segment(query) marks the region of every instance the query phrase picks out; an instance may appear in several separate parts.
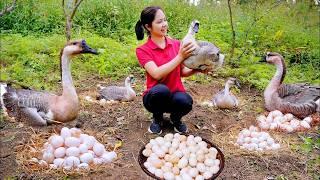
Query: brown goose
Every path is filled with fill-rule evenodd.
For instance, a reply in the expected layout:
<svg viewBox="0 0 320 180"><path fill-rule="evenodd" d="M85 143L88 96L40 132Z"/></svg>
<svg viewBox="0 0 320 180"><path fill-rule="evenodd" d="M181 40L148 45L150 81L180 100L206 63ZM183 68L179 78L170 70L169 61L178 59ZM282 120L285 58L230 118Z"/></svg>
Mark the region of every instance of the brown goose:
<svg viewBox="0 0 320 180"><path fill-rule="evenodd" d="M238 99L228 90L234 85L240 88L240 86L239 81L235 78L229 78L225 85L225 88L217 93L214 97L212 101L213 105L219 108L228 109L232 109L238 107L239 103Z"/></svg>
<svg viewBox="0 0 320 180"><path fill-rule="evenodd" d="M304 118L314 113L319 112L320 106L319 104L320 100L320 86L311 86L303 84L282 84L285 77L286 72L286 68L284 59L281 55L277 53L269 52L261 61L276 65L277 69L275 74L267 87L264 92L265 106L268 111L278 110L284 113L291 113L299 118Z"/></svg>
<svg viewBox="0 0 320 180"><path fill-rule="evenodd" d="M113 100L120 101L131 101L135 99L136 95L135 91L131 88L133 87L131 86L134 81L134 77L131 75L125 79L125 86L123 87L115 86L111 86L105 87L98 85L99 89L100 88L99 92L99 96L97 99Z"/></svg>
<svg viewBox="0 0 320 180"><path fill-rule="evenodd" d="M62 49L60 58L61 62L61 68L62 86L63 90L62 95L59 96L48 92L23 89L16 89L10 86L0 88L6 91L3 95L1 100L8 112L9 116L17 117L19 119L24 118L33 125L37 125L42 126L49 124L53 122L66 122L74 120L77 117L79 109L79 102L78 98L72 79L70 69L70 58L76 55L84 53L88 53L97 54L97 52L89 47L84 40L80 41L76 41L70 42Z"/></svg>
<svg viewBox="0 0 320 180"><path fill-rule="evenodd" d="M183 64L188 68L201 70L212 69L219 67L223 64L224 59L224 55L220 53L220 49L213 44L209 42L201 41L196 41L195 36L195 35L198 31L199 27L199 21L195 20L190 24L190 26L187 35L183 38L182 43L182 45L188 43L188 42L192 42L196 45L196 49L195 49L190 57L183 61Z"/></svg>

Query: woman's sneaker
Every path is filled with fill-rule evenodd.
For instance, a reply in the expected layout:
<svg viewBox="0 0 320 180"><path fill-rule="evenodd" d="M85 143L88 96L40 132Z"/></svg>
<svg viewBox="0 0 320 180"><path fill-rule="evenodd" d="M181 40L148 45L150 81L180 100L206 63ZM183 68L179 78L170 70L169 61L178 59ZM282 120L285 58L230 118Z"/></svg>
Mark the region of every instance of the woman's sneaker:
<svg viewBox="0 0 320 180"><path fill-rule="evenodd" d="M188 128L187 128L186 124L180 121L178 122L176 122L172 125L174 125L174 131L180 133L187 133L188 132Z"/></svg>
<svg viewBox="0 0 320 180"><path fill-rule="evenodd" d="M161 126L159 122L156 122L154 119L150 126L148 130L150 133L156 134L160 135L162 132Z"/></svg>

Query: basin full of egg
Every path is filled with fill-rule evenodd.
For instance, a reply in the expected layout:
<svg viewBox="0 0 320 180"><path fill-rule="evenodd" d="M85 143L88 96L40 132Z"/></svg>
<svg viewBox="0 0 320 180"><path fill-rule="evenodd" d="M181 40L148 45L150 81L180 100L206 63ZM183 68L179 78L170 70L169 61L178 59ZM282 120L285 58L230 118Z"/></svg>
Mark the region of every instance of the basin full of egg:
<svg viewBox="0 0 320 180"><path fill-rule="evenodd" d="M222 170L224 165L224 158L222 152L216 147L214 145L198 136L188 135L190 136L169 133L163 137L159 137L150 140L148 144L141 149L139 157L139 163L143 170L149 175L158 179L165 179L188 180L194 179L199 180L208 179L213 177L217 177Z"/></svg>
<svg viewBox="0 0 320 180"><path fill-rule="evenodd" d="M82 133L80 129L63 127L61 130L60 135L55 134L50 137L43 147L42 153L42 160L38 161L42 165L49 165L49 167L53 169L62 168L69 170L72 169L89 169L92 164L96 165L109 163L113 161L118 155L113 151L107 152L103 144L99 143L95 138L95 137Z"/></svg>
<svg viewBox="0 0 320 180"><path fill-rule="evenodd" d="M280 144L276 143L274 139L266 132L261 132L257 127L251 126L250 125L249 129L246 128L241 131L238 136L237 142L235 143L238 147L239 145L241 149L246 149L252 151L257 151L272 150L276 150L280 148Z"/></svg>
<svg viewBox="0 0 320 180"><path fill-rule="evenodd" d="M286 132L303 131L311 128L310 123L311 125L312 119L311 117L307 117L302 120L297 119L291 114L285 114L285 115L281 112L277 110L270 112L267 117L263 115L258 116L257 118L258 124L261 129L268 130L268 129L273 130L280 130Z"/></svg>

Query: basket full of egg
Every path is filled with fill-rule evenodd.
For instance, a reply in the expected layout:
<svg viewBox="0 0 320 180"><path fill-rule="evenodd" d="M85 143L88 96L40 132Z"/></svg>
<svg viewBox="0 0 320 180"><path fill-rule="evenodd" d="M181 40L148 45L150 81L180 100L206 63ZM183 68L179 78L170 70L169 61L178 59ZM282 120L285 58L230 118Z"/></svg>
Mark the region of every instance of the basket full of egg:
<svg viewBox="0 0 320 180"><path fill-rule="evenodd" d="M201 180L206 179L216 179L222 171L224 167L224 156L220 149L209 141L198 136L174 134L169 133L162 137L158 137L149 141L149 143L142 147L139 153L139 158L138 160L141 167L145 173L154 178L159 180L166 179L188 180L189 179Z"/></svg>
<svg viewBox="0 0 320 180"><path fill-rule="evenodd" d="M52 135L44 145L42 151L42 160L40 160L38 164L48 166L52 169L56 169L61 168L68 170L72 170L73 169L77 170L84 169L90 169L90 166L94 165L98 165L110 163L117 157L117 154L113 151L108 152L105 148L104 145L99 142L94 137L84 133L82 133L80 129L74 128L70 128L65 127L61 129L61 133Z"/></svg>

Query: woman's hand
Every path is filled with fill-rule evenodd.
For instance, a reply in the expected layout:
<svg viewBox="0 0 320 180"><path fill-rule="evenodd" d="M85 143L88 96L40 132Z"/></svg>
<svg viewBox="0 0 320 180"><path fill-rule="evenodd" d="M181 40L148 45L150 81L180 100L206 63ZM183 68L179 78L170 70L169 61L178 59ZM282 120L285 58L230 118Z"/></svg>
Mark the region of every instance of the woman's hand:
<svg viewBox="0 0 320 180"><path fill-rule="evenodd" d="M180 49L178 55L181 56L182 59L184 60L192 55L192 52L196 49L196 45L192 42L189 42L180 47Z"/></svg>

